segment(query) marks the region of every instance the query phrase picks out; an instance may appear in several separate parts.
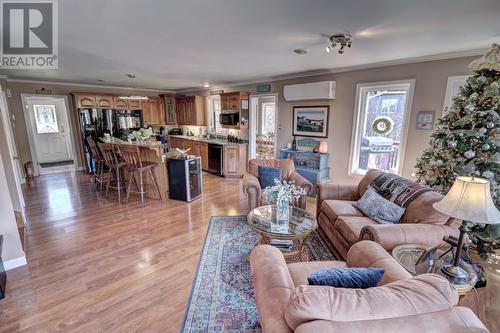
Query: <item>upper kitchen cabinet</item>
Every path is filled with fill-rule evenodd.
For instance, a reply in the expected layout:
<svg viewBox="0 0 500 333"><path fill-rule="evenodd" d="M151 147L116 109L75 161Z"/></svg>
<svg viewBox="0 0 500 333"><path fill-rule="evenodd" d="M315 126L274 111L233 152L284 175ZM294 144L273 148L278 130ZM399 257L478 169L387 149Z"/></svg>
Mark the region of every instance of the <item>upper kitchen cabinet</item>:
<svg viewBox="0 0 500 333"><path fill-rule="evenodd" d="M237 91L239 92L223 93L221 95L221 111L235 111L248 110L249 106L249 92Z"/></svg>
<svg viewBox="0 0 500 333"><path fill-rule="evenodd" d="M176 101L175 96L170 96L162 95L162 97L165 107L166 124L169 125L175 125L177 124L176 113Z"/></svg>
<svg viewBox="0 0 500 333"><path fill-rule="evenodd" d="M95 95L96 104L97 108L112 109L114 108L114 103L113 96L109 95L97 95L96 97Z"/></svg>
<svg viewBox="0 0 500 333"><path fill-rule="evenodd" d="M114 104L116 109L128 109L129 107L129 100L120 98L115 96L114 99Z"/></svg>
<svg viewBox="0 0 500 333"><path fill-rule="evenodd" d="M134 99L136 100L129 100L129 109L133 110L137 110L142 109L142 100L138 99Z"/></svg>
<svg viewBox="0 0 500 333"><path fill-rule="evenodd" d="M238 92L224 93L221 94L221 113L222 111L221 120L221 124L222 128L239 129L248 127L249 111L249 92L237 91Z"/></svg>
<svg viewBox="0 0 500 333"><path fill-rule="evenodd" d="M141 101L141 107L143 111L143 122L148 125L165 125L166 123L165 108L164 103L162 98L156 97L149 97L148 100Z"/></svg>
<svg viewBox="0 0 500 333"><path fill-rule="evenodd" d="M175 98L175 110L176 120L178 125L188 125L205 126L207 125L206 108L206 98L203 96L179 96Z"/></svg>
<svg viewBox="0 0 500 333"><path fill-rule="evenodd" d="M85 94L74 94L75 101L77 108L96 108L97 106L96 101L96 97L95 95Z"/></svg>

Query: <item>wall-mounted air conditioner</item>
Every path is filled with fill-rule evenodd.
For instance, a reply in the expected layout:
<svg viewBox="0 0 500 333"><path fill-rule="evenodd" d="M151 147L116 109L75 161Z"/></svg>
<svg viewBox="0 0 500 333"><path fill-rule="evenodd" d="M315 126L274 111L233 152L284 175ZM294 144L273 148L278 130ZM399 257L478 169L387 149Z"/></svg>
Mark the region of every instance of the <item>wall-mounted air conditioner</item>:
<svg viewBox="0 0 500 333"><path fill-rule="evenodd" d="M285 85L283 94L286 101L299 101L312 100L331 99L335 99L335 91L336 81L323 81L319 82L289 85Z"/></svg>

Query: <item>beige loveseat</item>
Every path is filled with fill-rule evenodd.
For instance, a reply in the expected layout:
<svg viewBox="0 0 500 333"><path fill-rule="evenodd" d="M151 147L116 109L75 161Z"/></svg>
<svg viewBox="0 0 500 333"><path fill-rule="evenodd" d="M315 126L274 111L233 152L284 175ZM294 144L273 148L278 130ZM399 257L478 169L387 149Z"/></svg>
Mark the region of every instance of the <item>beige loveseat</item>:
<svg viewBox="0 0 500 333"><path fill-rule="evenodd" d="M268 245L260 245L254 248L250 256L253 283L255 291L257 308L264 333L321 333L336 332L349 333L353 332L390 333L394 332L417 333L426 332L441 333L483 333L488 331L470 309L457 306L458 294L454 287L443 277L432 274L424 274L413 278L379 245L371 241L363 241L355 244L349 251L346 262L337 261L306 262L286 264L282 254L278 249ZM371 267L384 268L385 272L381 281L381 286L365 289L349 289L307 285L307 277L313 272L324 268L345 267Z"/></svg>
<svg viewBox="0 0 500 333"><path fill-rule="evenodd" d="M259 177L259 166L272 167L278 167L282 169L283 180L292 181L298 186L305 190L306 194L302 196L295 205L304 209L306 208L307 196L311 191L313 187L312 183L296 172L295 169L293 160L287 159L271 159L267 160L259 159L253 159L249 161L249 167L248 169L249 173L244 176L243 185L243 192L247 195L248 201L248 208L251 210L262 205L262 190L258 179Z"/></svg>
<svg viewBox="0 0 500 333"><path fill-rule="evenodd" d="M378 170L369 170L357 185L327 183L318 185L316 214L318 225L341 255L345 258L350 247L360 240L372 240L383 246L387 251L391 251L395 246L405 243L417 243L431 246L440 243L444 235L452 235L458 238L459 232L455 222L446 215L440 213L433 208L432 204L440 200L443 196L437 192L431 191L423 193L416 197L408 206L405 213L398 224L379 224L367 217L359 210L351 204L359 200L375 178L383 173Z"/></svg>

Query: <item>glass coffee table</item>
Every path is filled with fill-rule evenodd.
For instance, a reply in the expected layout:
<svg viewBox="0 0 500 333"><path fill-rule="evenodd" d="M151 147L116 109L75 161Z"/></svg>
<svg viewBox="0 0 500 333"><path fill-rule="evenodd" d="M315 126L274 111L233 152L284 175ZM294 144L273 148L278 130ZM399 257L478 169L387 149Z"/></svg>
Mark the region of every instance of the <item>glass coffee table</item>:
<svg viewBox="0 0 500 333"><path fill-rule="evenodd" d="M305 242L313 231L317 228L317 223L315 217L306 210L292 206L290 206L288 226L280 230L276 230L276 205L266 205L254 209L247 215L247 224L260 235L260 239L257 244L263 244L274 245L282 251L286 262L308 261L308 256L307 251L305 246Z"/></svg>

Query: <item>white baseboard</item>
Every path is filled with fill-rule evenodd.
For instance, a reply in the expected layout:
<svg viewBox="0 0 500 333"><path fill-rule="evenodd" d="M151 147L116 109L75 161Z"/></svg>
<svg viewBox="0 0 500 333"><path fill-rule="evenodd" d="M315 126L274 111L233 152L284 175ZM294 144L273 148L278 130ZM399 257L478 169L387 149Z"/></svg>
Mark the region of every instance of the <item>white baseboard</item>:
<svg viewBox="0 0 500 333"><path fill-rule="evenodd" d="M19 267L23 266L27 264L27 261L25 256L21 256L23 257L20 257L9 260L3 262L4 267L6 271Z"/></svg>

